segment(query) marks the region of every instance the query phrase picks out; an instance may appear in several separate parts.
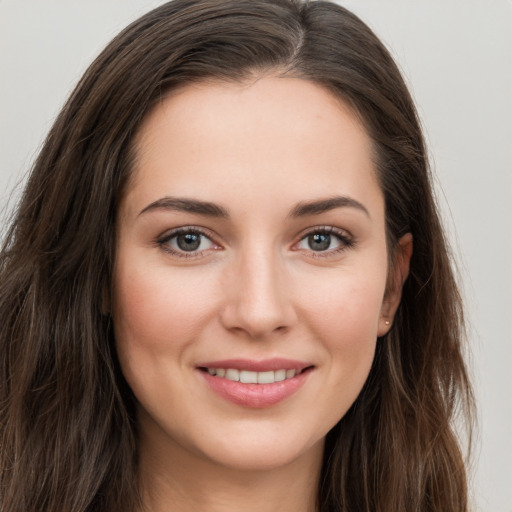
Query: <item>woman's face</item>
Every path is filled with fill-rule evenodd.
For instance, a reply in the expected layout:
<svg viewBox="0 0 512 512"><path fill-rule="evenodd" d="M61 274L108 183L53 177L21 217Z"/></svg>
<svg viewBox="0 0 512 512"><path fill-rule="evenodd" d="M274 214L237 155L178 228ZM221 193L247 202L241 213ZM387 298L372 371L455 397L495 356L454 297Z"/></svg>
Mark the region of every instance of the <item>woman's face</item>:
<svg viewBox="0 0 512 512"><path fill-rule="evenodd" d="M267 77L245 84L208 83L188 86L165 98L146 119L138 135L135 170L119 208L113 311L117 348L123 372L138 401L138 418L142 446L152 446L153 452L201 458L228 467L259 469L284 465L313 453L321 453L324 435L339 421L356 399L368 375L378 337L386 333L399 299L399 292L386 294L388 265L383 196L377 182L368 137L352 110L317 85L300 79Z"/></svg>

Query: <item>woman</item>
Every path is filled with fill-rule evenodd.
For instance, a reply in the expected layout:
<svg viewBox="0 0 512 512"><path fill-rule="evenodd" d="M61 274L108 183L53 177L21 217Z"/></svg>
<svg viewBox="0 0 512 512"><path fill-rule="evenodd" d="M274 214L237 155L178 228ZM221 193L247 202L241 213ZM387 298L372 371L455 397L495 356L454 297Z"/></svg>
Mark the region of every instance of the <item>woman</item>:
<svg viewBox="0 0 512 512"><path fill-rule="evenodd" d="M2 396L1 511L179 510L467 511L467 493L464 463L452 424L455 412L470 413L471 393L461 353L462 311L432 193L423 139L412 101L391 57L370 30L349 11L328 2L175 0L142 17L117 36L87 71L58 118L36 162L2 252L1 281Z"/></svg>

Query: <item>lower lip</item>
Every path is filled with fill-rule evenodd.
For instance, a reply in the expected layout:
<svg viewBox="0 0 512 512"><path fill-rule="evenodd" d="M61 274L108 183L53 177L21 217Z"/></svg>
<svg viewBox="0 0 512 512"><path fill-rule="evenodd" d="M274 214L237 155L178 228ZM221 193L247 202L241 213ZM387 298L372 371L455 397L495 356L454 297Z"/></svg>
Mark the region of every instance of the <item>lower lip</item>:
<svg viewBox="0 0 512 512"><path fill-rule="evenodd" d="M255 408L265 408L279 403L294 394L305 382L312 370L308 369L293 377L282 381L269 384L245 384L237 381L233 381L220 377L213 376L206 372L199 370L205 380L211 389L223 398L238 405Z"/></svg>

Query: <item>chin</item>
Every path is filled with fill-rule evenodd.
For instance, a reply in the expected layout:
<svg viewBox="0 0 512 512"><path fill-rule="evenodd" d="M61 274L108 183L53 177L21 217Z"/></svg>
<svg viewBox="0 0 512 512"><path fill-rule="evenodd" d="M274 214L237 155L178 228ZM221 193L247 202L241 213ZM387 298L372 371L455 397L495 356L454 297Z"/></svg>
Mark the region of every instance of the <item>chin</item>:
<svg viewBox="0 0 512 512"><path fill-rule="evenodd" d="M210 453L206 454L210 461L227 469L248 472L267 472L290 466L304 459L308 460L323 453L324 440L323 438L310 446L299 445L281 440L279 443L260 442L262 441L254 438L251 443L245 443L241 445L238 443L234 444L221 450L217 448L213 450L209 450Z"/></svg>
<svg viewBox="0 0 512 512"><path fill-rule="evenodd" d="M293 429L282 423L268 422L253 422L249 421L241 421L231 425L227 432L207 438L203 437L192 449L200 451L203 458L225 468L240 471L269 471L288 466L302 460L309 460L317 458L321 459L324 445L324 435L319 437L317 430L312 437L298 425ZM189 442L194 440L189 438Z"/></svg>

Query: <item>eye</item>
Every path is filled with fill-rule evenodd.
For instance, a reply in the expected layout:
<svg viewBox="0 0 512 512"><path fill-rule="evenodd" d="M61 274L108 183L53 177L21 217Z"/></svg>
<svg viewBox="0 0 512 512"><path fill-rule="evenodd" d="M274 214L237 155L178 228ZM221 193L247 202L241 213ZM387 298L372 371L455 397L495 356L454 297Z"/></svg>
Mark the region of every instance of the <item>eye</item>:
<svg viewBox="0 0 512 512"><path fill-rule="evenodd" d="M197 228L180 228L180 229L172 231L168 233L158 241L158 245L170 253L183 257L195 256L205 251L213 249L219 249L219 246L212 241L210 237Z"/></svg>
<svg viewBox="0 0 512 512"><path fill-rule="evenodd" d="M339 252L353 246L355 241L345 232L333 227L325 227L323 228L318 228L310 232L300 240L296 246L298 250L312 251L316 253L328 253L330 254Z"/></svg>

